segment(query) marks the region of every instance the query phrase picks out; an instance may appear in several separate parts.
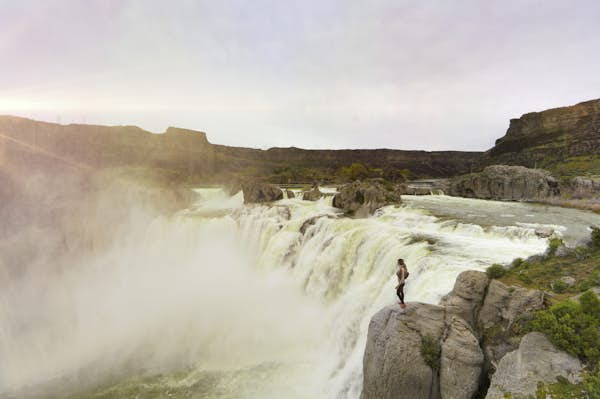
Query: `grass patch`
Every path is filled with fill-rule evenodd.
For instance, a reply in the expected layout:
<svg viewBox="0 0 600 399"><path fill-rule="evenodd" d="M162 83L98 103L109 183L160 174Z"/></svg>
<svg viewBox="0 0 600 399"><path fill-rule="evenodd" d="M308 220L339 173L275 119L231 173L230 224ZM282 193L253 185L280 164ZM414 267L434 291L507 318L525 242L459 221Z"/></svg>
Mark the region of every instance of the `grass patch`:
<svg viewBox="0 0 600 399"><path fill-rule="evenodd" d="M434 370L438 370L440 365L441 348L438 341L432 337L427 335L422 337L421 354L426 364Z"/></svg>
<svg viewBox="0 0 600 399"><path fill-rule="evenodd" d="M586 290L594 286L600 286L600 244L595 244L587 247L579 247L560 257L549 256L529 261L524 261L520 259L515 260L512 265L498 280L508 285L518 285L557 293L554 303ZM569 286L560 279L568 276L573 277L577 283Z"/></svg>

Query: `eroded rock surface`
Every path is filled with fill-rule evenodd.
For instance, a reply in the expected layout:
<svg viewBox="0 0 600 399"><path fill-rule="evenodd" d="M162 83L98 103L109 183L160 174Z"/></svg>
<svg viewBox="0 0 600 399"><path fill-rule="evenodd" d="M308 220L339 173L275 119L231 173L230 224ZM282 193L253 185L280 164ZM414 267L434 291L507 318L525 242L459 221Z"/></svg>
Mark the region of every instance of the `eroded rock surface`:
<svg viewBox="0 0 600 399"><path fill-rule="evenodd" d="M514 399L535 397L538 381L548 384L557 382L559 376L568 379L572 384L581 381L582 364L578 359L555 348L545 335L536 332L532 332L523 337L518 349L505 355L500 361L498 368L492 378L490 387L485 399L504 399L509 392Z"/></svg>
<svg viewBox="0 0 600 399"><path fill-rule="evenodd" d="M397 305L388 306L376 314L370 323L363 365L364 377L362 399L396 399L401 398L422 399L470 399L477 390L484 357L477 340L467 323L460 318L452 316L448 318L444 307L419 303L411 303L404 314ZM438 353L439 357L434 360L435 364L427 363L422 353L425 339L434 345L428 349Z"/></svg>
<svg viewBox="0 0 600 399"><path fill-rule="evenodd" d="M268 183L260 182L245 182L241 184L244 197L244 203L261 203L272 202L283 198L283 193L281 189L274 185Z"/></svg>
<svg viewBox="0 0 600 399"><path fill-rule="evenodd" d="M471 198L499 200L538 200L556 196L560 194L559 183L549 172L539 169L531 169L520 166L493 165L487 167L481 172L457 177L452 180L449 191L450 195Z"/></svg>
<svg viewBox="0 0 600 399"><path fill-rule="evenodd" d="M333 206L342 209L345 213L357 216L367 216L372 213L377 209L390 204L396 204L401 202L401 197L398 191L393 189L388 189L378 182L364 182L357 181L340 187L333 200Z"/></svg>

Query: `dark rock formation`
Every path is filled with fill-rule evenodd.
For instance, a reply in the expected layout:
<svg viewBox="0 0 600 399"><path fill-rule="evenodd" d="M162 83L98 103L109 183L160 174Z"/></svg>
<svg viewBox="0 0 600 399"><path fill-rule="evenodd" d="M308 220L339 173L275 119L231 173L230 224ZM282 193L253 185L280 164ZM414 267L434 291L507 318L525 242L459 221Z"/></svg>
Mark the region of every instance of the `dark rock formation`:
<svg viewBox="0 0 600 399"><path fill-rule="evenodd" d="M318 187L313 187L312 189L303 193L302 198L303 200L314 201L315 201L323 197L323 192L322 194Z"/></svg>
<svg viewBox="0 0 600 399"><path fill-rule="evenodd" d="M507 164L533 167L541 163L547 166L562 162L569 157L588 155L595 155L600 153L600 98L572 106L550 109L545 111L526 114L517 119L511 119L510 124L505 136L497 140L495 145L486 155L483 163L492 164Z"/></svg>
<svg viewBox="0 0 600 399"><path fill-rule="evenodd" d="M248 204L251 203L264 203L271 202L283 199L283 191L276 186L268 183L254 181L242 183L242 189L244 197L244 203Z"/></svg>
<svg viewBox="0 0 600 399"><path fill-rule="evenodd" d="M578 359L557 349L548 339L545 335L537 332L531 332L523 337L518 348L501 359L497 370L493 375L486 399L504 399L508 393L513 398L524 398L535 397L538 383L550 384L558 382L556 377L563 377L573 384L581 381L582 364Z"/></svg>
<svg viewBox="0 0 600 399"><path fill-rule="evenodd" d="M388 189L380 183L376 182L364 182L357 181L340 187L333 200L333 206L341 209L348 214L358 216L366 216L373 213L377 209L387 205L401 202L401 197L398 191L393 189Z"/></svg>
<svg viewBox="0 0 600 399"><path fill-rule="evenodd" d="M295 195L293 191L289 189L286 189L286 195L288 199L296 198L295 197Z"/></svg>
<svg viewBox="0 0 600 399"><path fill-rule="evenodd" d="M452 180L449 195L473 198L500 200L540 200L559 195L560 191L557 181L547 171L536 169L530 169L520 166L493 165L485 168L482 172L457 177Z"/></svg>

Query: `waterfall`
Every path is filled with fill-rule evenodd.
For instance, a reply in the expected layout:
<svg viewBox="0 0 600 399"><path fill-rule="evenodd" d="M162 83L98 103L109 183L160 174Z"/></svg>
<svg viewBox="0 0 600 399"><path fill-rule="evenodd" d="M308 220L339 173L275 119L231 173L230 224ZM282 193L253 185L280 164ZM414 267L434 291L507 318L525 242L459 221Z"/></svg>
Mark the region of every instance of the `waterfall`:
<svg viewBox="0 0 600 399"><path fill-rule="evenodd" d="M482 270L494 263L504 263L544 251L547 241L536 236L531 225L487 226L436 216L415 206L387 206L368 219L345 218L332 205L331 195L314 202L286 198L272 205L243 205L242 194L231 197L216 189L197 190L198 203L172 218L160 218L134 226L104 254L74 259L61 272L10 277L9 289L0 293L0 394L38 386L56 388L75 375L75 382L115 381L114 392L130 389L137 394L152 387L169 391L174 398L196 389L207 398L359 398L362 380L362 358L369 320L378 309L395 301L395 260L404 258L411 273L405 289L407 300L435 303L452 288L457 275L463 270ZM156 375L148 382L119 384L118 380L137 375Z"/></svg>

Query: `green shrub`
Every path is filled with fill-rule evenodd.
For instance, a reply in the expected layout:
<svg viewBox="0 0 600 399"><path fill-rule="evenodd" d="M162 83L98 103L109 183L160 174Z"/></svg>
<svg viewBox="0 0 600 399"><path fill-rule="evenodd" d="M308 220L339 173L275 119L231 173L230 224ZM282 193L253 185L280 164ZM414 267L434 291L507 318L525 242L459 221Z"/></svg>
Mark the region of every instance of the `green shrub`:
<svg viewBox="0 0 600 399"><path fill-rule="evenodd" d="M564 245L564 243L562 239L558 238L552 238L549 242L548 250L547 251L548 255L553 256L555 255L558 248Z"/></svg>
<svg viewBox="0 0 600 399"><path fill-rule="evenodd" d="M560 280L559 280L552 282L552 290L556 293L562 293L566 291L568 287L568 285L564 282Z"/></svg>
<svg viewBox="0 0 600 399"><path fill-rule="evenodd" d="M590 291L586 291L585 293L581 295L580 300L581 308L584 314L588 315L596 319L596 321L600 323L600 301L594 292Z"/></svg>
<svg viewBox="0 0 600 399"><path fill-rule="evenodd" d="M437 340L432 337L428 335L422 338L421 354L426 364L434 370L438 370L440 365L440 361L441 349L439 344Z"/></svg>
<svg viewBox="0 0 600 399"><path fill-rule="evenodd" d="M588 394L590 399L600 399L600 364L596 368L596 373L588 373L584 374L584 385Z"/></svg>
<svg viewBox="0 0 600 399"><path fill-rule="evenodd" d="M600 248L600 228L595 228L592 230L591 237L591 246L594 248Z"/></svg>
<svg viewBox="0 0 600 399"><path fill-rule="evenodd" d="M506 274L507 273L507 269L501 265L497 264L494 264L487 268L486 272L489 278L494 279L500 278Z"/></svg>
<svg viewBox="0 0 600 399"><path fill-rule="evenodd" d="M562 302L553 306L547 310L537 312L532 323L532 329L546 334L553 343L559 348L591 364L596 364L600 359L600 334L598 330L600 323L595 313L597 310L597 302L591 301L587 295L584 301L585 305L572 301L568 301Z"/></svg>

